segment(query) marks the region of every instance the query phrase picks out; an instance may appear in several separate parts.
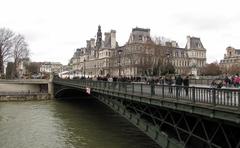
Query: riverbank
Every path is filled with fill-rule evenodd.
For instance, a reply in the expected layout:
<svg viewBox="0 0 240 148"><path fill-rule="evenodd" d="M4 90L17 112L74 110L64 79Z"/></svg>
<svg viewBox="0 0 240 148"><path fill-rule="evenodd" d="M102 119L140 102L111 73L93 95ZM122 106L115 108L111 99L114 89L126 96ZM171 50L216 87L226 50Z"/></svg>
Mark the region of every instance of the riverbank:
<svg viewBox="0 0 240 148"><path fill-rule="evenodd" d="M29 101L44 100L49 100L51 99L51 95L47 93L37 93L33 94L18 94L4 95L0 95L0 102L13 101Z"/></svg>

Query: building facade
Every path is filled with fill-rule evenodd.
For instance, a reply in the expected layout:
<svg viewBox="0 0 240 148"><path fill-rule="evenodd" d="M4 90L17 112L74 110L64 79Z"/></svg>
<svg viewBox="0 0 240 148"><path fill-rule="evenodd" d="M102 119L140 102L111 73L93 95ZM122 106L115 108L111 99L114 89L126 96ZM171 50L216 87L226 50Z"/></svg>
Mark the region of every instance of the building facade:
<svg viewBox="0 0 240 148"><path fill-rule="evenodd" d="M60 69L62 66L62 64L58 62L41 62L40 65L40 72L43 73L50 73L54 72L58 73Z"/></svg>
<svg viewBox="0 0 240 148"><path fill-rule="evenodd" d="M222 68L227 70L233 66L235 66L236 64L236 66L240 65L240 49L236 49L232 47L230 47L230 46L226 48L226 52L228 53L224 54L224 59L220 61L220 65Z"/></svg>
<svg viewBox="0 0 240 148"><path fill-rule="evenodd" d="M164 45L160 44L156 44L151 38L150 33L150 29L145 29L136 27L132 29L127 43L123 46L118 46L116 39L116 31L112 30L109 32L104 33L105 37L103 41L102 38L101 28L99 25L98 29L96 43L94 39L87 40L87 46L83 48L77 49L72 58L70 64L73 68L73 70L79 71L81 76L104 76L108 75L113 76L141 76L160 75L162 70L164 70L160 68L166 65L171 64L175 68L175 72L179 74L192 74L197 75L201 67L203 67L206 63L206 50L203 46L201 42L200 38L193 37L187 36L187 43L185 48L180 48L176 41L166 42Z"/></svg>

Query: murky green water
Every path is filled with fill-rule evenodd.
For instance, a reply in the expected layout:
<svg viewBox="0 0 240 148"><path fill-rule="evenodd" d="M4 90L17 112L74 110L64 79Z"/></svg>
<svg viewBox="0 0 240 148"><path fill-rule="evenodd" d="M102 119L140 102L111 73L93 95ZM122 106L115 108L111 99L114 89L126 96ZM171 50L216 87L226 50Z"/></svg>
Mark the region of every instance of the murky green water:
<svg viewBox="0 0 240 148"><path fill-rule="evenodd" d="M84 100L80 101L48 101L16 102L0 102L0 148L154 148L158 146L126 120L101 103L96 100Z"/></svg>

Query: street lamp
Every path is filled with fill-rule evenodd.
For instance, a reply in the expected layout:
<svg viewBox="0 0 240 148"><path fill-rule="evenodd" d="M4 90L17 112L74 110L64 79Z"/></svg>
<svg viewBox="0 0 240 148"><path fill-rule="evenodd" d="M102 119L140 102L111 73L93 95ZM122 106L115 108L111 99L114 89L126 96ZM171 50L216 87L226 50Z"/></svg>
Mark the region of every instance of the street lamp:
<svg viewBox="0 0 240 148"><path fill-rule="evenodd" d="M117 52L118 52L118 66L119 68L118 73L119 71L118 75L120 78L121 72L121 68L120 70L121 66L120 63L121 61L120 60L122 52L121 48L120 50L119 48Z"/></svg>
<svg viewBox="0 0 240 148"><path fill-rule="evenodd" d="M86 69L85 65L85 61L86 61L84 57L84 79L85 77L85 69Z"/></svg>
<svg viewBox="0 0 240 148"><path fill-rule="evenodd" d="M169 70L170 66L169 68L170 64L170 61L169 63L170 58L169 60L170 56L169 49L166 54L167 58L167 65L166 66L167 70L167 74L169 74Z"/></svg>

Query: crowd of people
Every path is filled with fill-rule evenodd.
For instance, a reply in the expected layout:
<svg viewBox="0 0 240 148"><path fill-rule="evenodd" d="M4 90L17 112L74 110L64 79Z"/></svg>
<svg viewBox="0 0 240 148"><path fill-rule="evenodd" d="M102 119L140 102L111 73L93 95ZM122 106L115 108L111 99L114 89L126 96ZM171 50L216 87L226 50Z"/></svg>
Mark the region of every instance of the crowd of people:
<svg viewBox="0 0 240 148"><path fill-rule="evenodd" d="M226 76L224 80L224 85L225 83L226 87L234 87L239 88L240 86L240 78L239 74L237 74L233 76Z"/></svg>
<svg viewBox="0 0 240 148"><path fill-rule="evenodd" d="M110 75L105 75L107 76L88 77L72 78L75 79L85 79L98 80L112 82L131 82L135 83L154 84L165 84L169 86L173 85L178 86L180 86L189 87L190 81L190 79L188 75L182 76L184 75L168 75L156 77L127 77L121 76L119 77L115 76L111 77ZM222 88L223 86L228 87L234 87L239 88L240 86L240 78L239 74L237 74L233 76L225 76L225 78L217 78L211 81L210 87L217 88ZM186 94L188 94L188 93L186 89Z"/></svg>
<svg viewBox="0 0 240 148"><path fill-rule="evenodd" d="M227 88L231 87L240 88L240 78L239 74L237 74L233 76L229 76L227 75L223 78L225 79L218 78L214 79L211 83L211 87L220 88L222 88L224 86Z"/></svg>

